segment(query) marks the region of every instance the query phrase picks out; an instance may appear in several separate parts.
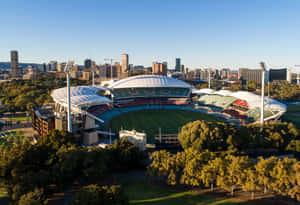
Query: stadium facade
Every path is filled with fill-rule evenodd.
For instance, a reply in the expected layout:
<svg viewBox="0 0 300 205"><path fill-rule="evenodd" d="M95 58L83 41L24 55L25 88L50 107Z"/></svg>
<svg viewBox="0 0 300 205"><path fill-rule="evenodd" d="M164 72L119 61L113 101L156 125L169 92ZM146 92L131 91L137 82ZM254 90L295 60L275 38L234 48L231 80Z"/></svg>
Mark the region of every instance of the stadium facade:
<svg viewBox="0 0 300 205"><path fill-rule="evenodd" d="M84 136L83 143L88 144L97 143L99 135L104 135L111 134L103 124L117 114L122 114L124 108L141 108L155 106L162 106L176 106L185 109L209 113L215 113L228 119L234 119L241 123L245 123L256 122L260 116L260 101L261 97L252 93L243 91L235 92L224 90L216 91L209 89L204 89L196 90L189 84L171 77L155 75L141 75L128 78L115 82L108 87L92 86L81 86L71 87L71 102L73 133ZM61 88L53 91L51 95L55 103L54 109L55 121L55 128L65 130L67 126L67 88ZM275 120L281 117L286 110L286 106L276 100L265 98L265 120Z"/></svg>

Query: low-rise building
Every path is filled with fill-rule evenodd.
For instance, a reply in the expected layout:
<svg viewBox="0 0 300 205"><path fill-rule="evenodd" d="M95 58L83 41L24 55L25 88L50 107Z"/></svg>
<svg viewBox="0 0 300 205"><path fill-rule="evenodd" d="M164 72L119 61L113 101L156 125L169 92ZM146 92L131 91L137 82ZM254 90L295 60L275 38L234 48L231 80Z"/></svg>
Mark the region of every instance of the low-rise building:
<svg viewBox="0 0 300 205"><path fill-rule="evenodd" d="M55 129L55 119L52 105L44 105L44 106L34 109L32 109L31 113L32 125L33 129L37 131L40 137L42 137L48 134L51 130Z"/></svg>
<svg viewBox="0 0 300 205"><path fill-rule="evenodd" d="M138 150L144 151L146 149L146 145L147 137L146 133L137 132L134 130L131 131L127 130L121 130L119 133L120 140L121 139L125 137L136 146L140 149Z"/></svg>

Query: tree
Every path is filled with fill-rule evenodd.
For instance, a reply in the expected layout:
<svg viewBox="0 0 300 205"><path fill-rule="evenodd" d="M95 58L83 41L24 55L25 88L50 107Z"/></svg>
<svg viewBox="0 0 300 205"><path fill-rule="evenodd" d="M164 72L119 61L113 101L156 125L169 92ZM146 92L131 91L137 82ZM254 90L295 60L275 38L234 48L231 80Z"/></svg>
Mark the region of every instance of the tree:
<svg viewBox="0 0 300 205"><path fill-rule="evenodd" d="M264 189L264 193L266 193L268 189L272 188L271 187L271 184L273 180L273 179L271 176L271 174L273 170L277 163L278 160L279 159L273 156L267 159L263 159L261 156L259 159L259 161L254 167L256 171L257 175L258 182Z"/></svg>
<svg viewBox="0 0 300 205"><path fill-rule="evenodd" d="M282 160L278 160L276 164L271 173L271 176L274 180L271 181L272 190L281 195L287 195L289 191L292 187L296 180L297 173L293 166L294 166L297 161L294 159L285 158Z"/></svg>
<svg viewBox="0 0 300 205"><path fill-rule="evenodd" d="M255 81L247 81L248 90L254 90L255 91L257 87L257 85Z"/></svg>
<svg viewBox="0 0 300 205"><path fill-rule="evenodd" d="M220 186L226 190L230 191L232 196L234 195L234 190L240 185L242 185L244 180L245 180L247 172L247 168L251 167L250 166L250 162L248 158L249 157L240 156L226 155L224 159L225 166L223 166L223 170L221 170L221 174L219 178L218 177L217 185Z"/></svg>
<svg viewBox="0 0 300 205"><path fill-rule="evenodd" d="M96 148L88 148L90 149L84 151L84 158L82 162L81 161L83 168L83 175L87 178L92 181L97 179L101 179L105 177L109 172L109 169L110 157L106 150L98 147Z"/></svg>
<svg viewBox="0 0 300 205"><path fill-rule="evenodd" d="M209 161L208 160L208 164L204 165L201 172L201 178L202 182L206 187L210 186L211 188L212 193L214 189L214 186L217 182L219 176L220 178L220 174L224 168L224 164L222 158L218 157L214 159Z"/></svg>
<svg viewBox="0 0 300 205"><path fill-rule="evenodd" d="M112 205L125 205L129 204L128 201L127 197L124 195L123 191L120 186L110 186L112 187L104 186L100 187L100 186L94 184L83 187L79 192L76 193L69 204L70 205L89 205L93 204Z"/></svg>
<svg viewBox="0 0 300 205"><path fill-rule="evenodd" d="M184 149L191 148L199 152L203 151L207 149L211 151L215 151L226 150L229 146L228 142L232 142L233 140L227 141L228 138L231 138L236 135L237 131L236 128L229 124L225 123L216 123L204 121L195 121L189 123L182 127L181 133L178 137L180 143Z"/></svg>
<svg viewBox="0 0 300 205"><path fill-rule="evenodd" d="M203 168L203 166L209 162L210 160L214 159L215 155L212 153L208 151L202 152L196 152L191 148L186 150L185 149L186 157L185 165L184 167L182 176L180 182L183 184L194 186L200 186L202 183L202 177L201 172Z"/></svg>
<svg viewBox="0 0 300 205"><path fill-rule="evenodd" d="M165 150L155 151L150 157L150 160L152 160L152 162L147 168L147 172L151 177L156 176L160 177L163 181L167 175L168 176L169 173L168 164L166 163L169 159L171 155L170 153Z"/></svg>
<svg viewBox="0 0 300 205"><path fill-rule="evenodd" d="M243 188L246 192L247 191L251 192L251 196L253 200L254 199L254 195L256 191L260 190L261 188L258 178L258 174L256 170L251 168L248 168L246 172L246 177L244 182L243 183Z"/></svg>
<svg viewBox="0 0 300 205"><path fill-rule="evenodd" d="M144 164L145 157L144 153L140 151L137 147L126 138L123 138L119 140L115 140L113 145L108 147L108 152L111 157L111 162L109 163L113 166L111 168L114 170L121 171L128 170L141 167L145 165Z"/></svg>
<svg viewBox="0 0 300 205"><path fill-rule="evenodd" d="M22 195L19 201L18 200L18 205L42 205L43 203L42 204L43 198L43 194L42 190L36 189L32 192L28 192L27 194Z"/></svg>

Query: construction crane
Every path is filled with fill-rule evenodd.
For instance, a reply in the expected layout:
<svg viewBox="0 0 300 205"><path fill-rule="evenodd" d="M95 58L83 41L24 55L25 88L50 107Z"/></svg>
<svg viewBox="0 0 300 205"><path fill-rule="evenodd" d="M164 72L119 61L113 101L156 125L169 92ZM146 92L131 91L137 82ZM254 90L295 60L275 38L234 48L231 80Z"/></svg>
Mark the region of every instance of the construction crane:
<svg viewBox="0 0 300 205"><path fill-rule="evenodd" d="M68 132L72 133L72 127L71 110L71 104L70 87L70 71L73 66L74 62L75 61L68 61L68 62L65 67L64 72L66 73L67 77L67 98L68 114L68 119L67 117L68 125Z"/></svg>

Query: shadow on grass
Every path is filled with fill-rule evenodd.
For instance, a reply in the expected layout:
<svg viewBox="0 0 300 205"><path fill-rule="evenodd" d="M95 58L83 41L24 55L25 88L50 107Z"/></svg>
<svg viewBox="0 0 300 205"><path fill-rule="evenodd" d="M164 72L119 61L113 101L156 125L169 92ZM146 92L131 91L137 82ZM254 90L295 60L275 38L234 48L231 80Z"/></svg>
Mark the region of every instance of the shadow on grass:
<svg viewBox="0 0 300 205"><path fill-rule="evenodd" d="M144 204L149 205L183 205L181 204L188 205L222 205L220 204L232 205L236 204L243 205L253 205L256 203L250 202L242 202L235 200L217 196L200 194L187 191L181 191L175 190L171 188L166 187L162 187L158 185L149 184L147 180L135 180L121 179L117 182L123 185L125 192L129 198L131 204L140 205Z"/></svg>

